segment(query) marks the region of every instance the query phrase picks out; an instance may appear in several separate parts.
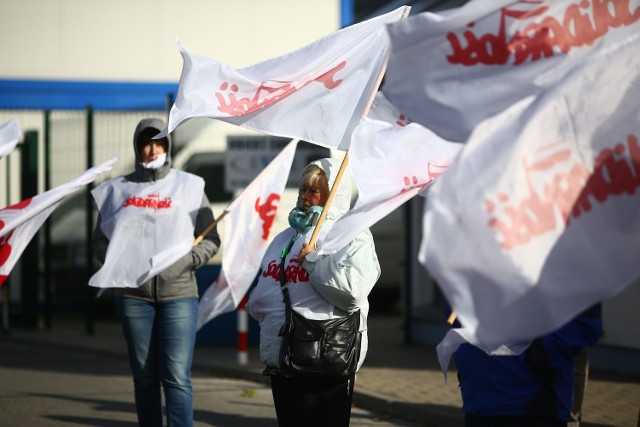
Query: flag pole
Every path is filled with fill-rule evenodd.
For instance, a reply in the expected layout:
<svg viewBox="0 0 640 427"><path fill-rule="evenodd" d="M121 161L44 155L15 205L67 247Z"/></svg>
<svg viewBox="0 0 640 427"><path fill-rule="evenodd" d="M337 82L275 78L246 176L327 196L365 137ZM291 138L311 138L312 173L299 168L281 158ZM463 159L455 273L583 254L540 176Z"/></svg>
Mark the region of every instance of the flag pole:
<svg viewBox="0 0 640 427"><path fill-rule="evenodd" d="M193 246L194 246L198 245L211 230L225 217L228 212L227 210L224 210L222 214L211 223L195 240L193 244Z"/></svg>
<svg viewBox="0 0 640 427"><path fill-rule="evenodd" d="M347 149L333 185L330 191L323 210L317 222L313 233L309 243L315 250L315 243L327 214L330 205L336 192L349 160L349 153ZM379 72L379 73L368 102L363 112L363 117L367 116L373 103L376 94L381 83L387 67L389 54L388 53ZM405 6L403 13L400 19L405 19L409 14L412 6Z"/></svg>
<svg viewBox="0 0 640 427"><path fill-rule="evenodd" d="M454 311L452 311L447 320L447 323L451 325L454 323L457 317L457 313Z"/></svg>

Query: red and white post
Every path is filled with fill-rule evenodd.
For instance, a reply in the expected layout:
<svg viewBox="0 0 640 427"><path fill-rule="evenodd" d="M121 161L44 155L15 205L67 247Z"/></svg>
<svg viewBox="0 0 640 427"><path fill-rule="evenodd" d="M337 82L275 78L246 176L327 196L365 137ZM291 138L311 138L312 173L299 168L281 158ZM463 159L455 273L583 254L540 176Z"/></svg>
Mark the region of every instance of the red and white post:
<svg viewBox="0 0 640 427"><path fill-rule="evenodd" d="M247 295L245 295L237 308L237 326L238 348L238 364L244 366L248 364L248 316L246 309Z"/></svg>

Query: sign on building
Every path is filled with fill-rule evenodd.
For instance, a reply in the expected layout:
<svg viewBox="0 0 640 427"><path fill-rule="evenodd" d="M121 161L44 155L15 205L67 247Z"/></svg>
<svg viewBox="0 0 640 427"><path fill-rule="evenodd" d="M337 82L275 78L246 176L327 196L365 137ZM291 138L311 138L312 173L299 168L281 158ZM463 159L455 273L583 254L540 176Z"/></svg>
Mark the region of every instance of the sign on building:
<svg viewBox="0 0 640 427"><path fill-rule="evenodd" d="M230 192L244 188L264 169L292 139L265 135L256 136L252 135L240 136L227 136L227 148L225 156L225 191ZM287 185L287 187L297 188L302 171L307 164L316 159L330 156L330 150L320 146L301 141L298 145Z"/></svg>

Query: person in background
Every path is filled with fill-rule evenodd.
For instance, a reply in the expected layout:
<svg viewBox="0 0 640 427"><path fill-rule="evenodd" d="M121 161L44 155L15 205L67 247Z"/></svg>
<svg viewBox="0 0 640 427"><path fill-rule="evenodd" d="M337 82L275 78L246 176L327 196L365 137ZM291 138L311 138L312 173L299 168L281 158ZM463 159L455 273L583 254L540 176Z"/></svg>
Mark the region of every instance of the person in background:
<svg viewBox="0 0 640 427"><path fill-rule="evenodd" d="M116 310L127 345L131 370L133 375L136 407L139 426L163 427L161 391L164 390L167 426L187 427L193 424L191 369L195 341L198 304L198 292L194 271L208 262L220 247L220 238L214 227L203 240L167 268L138 287L120 288L114 282ZM133 146L136 160L134 173L104 182L92 192L99 209L99 217L92 238L92 246L96 257L102 264L110 256L119 256L118 261L123 263L137 251L152 250L159 241L170 247L181 242L188 242L205 231L214 220L210 205L204 193L204 182L200 177L171 169L171 138L151 139L166 127L162 120L152 118L141 120L134 131ZM118 236L135 233L135 244L117 248Z"/></svg>
<svg viewBox="0 0 640 427"><path fill-rule="evenodd" d="M279 274L281 262L285 265L286 279L293 310L310 319L323 320L341 317L360 309L361 350L358 367L364 362L368 346L366 321L369 307L368 295L381 274L372 236L368 230L359 234L347 247L333 255L320 255L308 243L318 217L323 210L340 165L338 161L331 159L320 159L307 166L301 175L298 204L289 215L290 227L276 236L268 248L262 261L257 285L249 296L247 311L260 323L260 359L266 366L265 373L270 375L272 391L279 427L318 426L349 426L355 375L344 377L323 376L313 377L286 377L278 370L281 339L279 332L285 321L285 309ZM349 209L351 198L351 184L342 180L339 185L326 216L326 222L334 221Z"/></svg>
<svg viewBox="0 0 640 427"><path fill-rule="evenodd" d="M456 352L455 357L465 416L465 427L566 427L569 420L573 402L575 357L584 347L593 346L601 335L602 329L600 312L601 308L599 304L585 311L554 332L535 339L524 352L516 356L493 356L468 343L461 345ZM457 320L453 326L459 327Z"/></svg>

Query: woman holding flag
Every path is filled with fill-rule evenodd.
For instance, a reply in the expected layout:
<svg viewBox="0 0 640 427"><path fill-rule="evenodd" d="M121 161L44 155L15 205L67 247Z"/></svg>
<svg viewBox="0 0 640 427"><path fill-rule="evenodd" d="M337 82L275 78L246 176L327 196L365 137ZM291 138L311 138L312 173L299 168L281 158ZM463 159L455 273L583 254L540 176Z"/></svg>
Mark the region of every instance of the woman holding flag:
<svg viewBox="0 0 640 427"><path fill-rule="evenodd" d="M250 295L247 307L249 314L260 322L260 358L266 365L265 373L270 375L271 385L279 426L349 426L355 374L347 376L320 375L311 376L284 375L280 368L281 328L285 322L285 308L281 286L280 267L284 264L285 276L292 309L308 319L322 320L341 318L360 309L361 348L357 368L363 363L368 348L366 321L369 307L368 296L381 273L371 233L367 230L359 235L344 248L332 255L319 255L313 246L308 244L318 217L323 210L341 164L333 159L322 159L308 164L301 176L298 203L289 215L289 227L274 238L263 258L257 286ZM339 184L326 215L326 222L334 221L349 210L351 199L351 184L343 180Z"/></svg>
<svg viewBox="0 0 640 427"><path fill-rule="evenodd" d="M207 232L207 227L215 221L204 191L204 181L199 177L172 169L170 156L171 144L170 138L152 139L166 126L160 119L143 119L134 131L135 171L129 175L109 180L92 191L100 213L91 241L96 257L104 265L89 282L94 286L116 288L116 309L127 344L135 391L135 399L139 425L161 427L163 423L161 388L165 391L167 426L187 427L192 425L193 415L191 368L195 340L198 305L198 291L194 274L195 269L206 264L219 248L220 239L215 228ZM203 233L205 238L193 245L194 237ZM156 263L163 266L157 274L153 269Z"/></svg>

